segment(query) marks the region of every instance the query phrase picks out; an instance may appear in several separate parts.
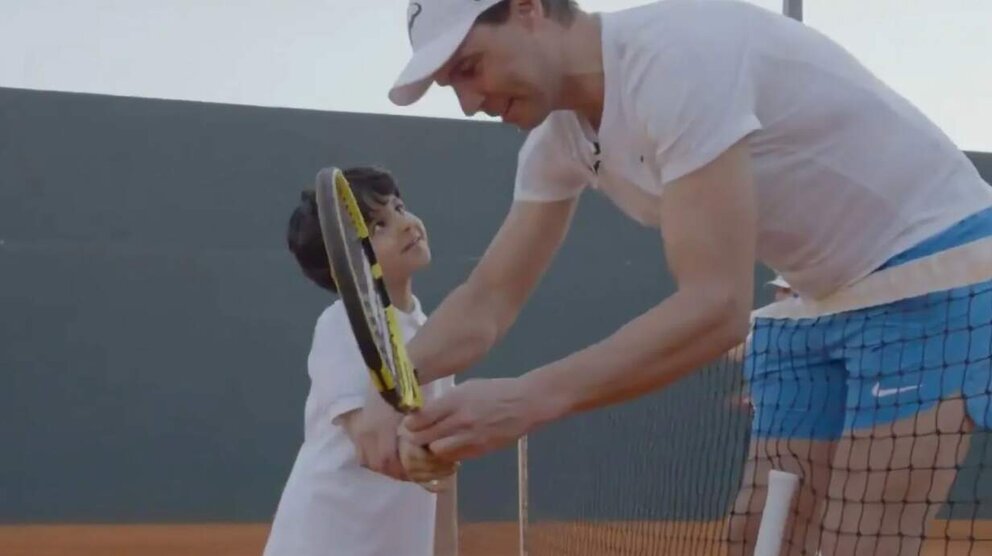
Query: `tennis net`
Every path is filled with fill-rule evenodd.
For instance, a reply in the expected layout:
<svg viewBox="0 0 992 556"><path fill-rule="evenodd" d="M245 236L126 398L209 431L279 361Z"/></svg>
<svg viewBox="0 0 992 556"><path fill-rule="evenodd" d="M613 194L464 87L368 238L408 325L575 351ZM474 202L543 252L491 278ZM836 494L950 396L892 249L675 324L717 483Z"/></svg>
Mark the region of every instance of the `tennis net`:
<svg viewBox="0 0 992 556"><path fill-rule="evenodd" d="M778 468L799 476L798 493L788 506L788 521L781 539L781 554L837 555L886 554L992 554L992 404L992 239L984 239L881 271L820 302L790 298L756 311L748 349L734 352L663 391L628 404L589 414L538 432L520 443L520 553L532 555L751 555L764 509L768 471Z"/></svg>

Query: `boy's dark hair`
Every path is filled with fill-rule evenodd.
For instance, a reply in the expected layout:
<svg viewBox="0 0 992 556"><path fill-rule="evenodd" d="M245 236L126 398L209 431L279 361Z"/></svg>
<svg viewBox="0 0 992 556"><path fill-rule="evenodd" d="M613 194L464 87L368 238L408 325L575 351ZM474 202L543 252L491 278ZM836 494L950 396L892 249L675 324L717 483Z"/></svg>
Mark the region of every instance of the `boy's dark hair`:
<svg viewBox="0 0 992 556"><path fill-rule="evenodd" d="M565 26L570 25L579 11L577 0L541 0L545 14L551 19ZM489 8L477 17L476 23L498 25L504 23L509 19L511 12L510 0L503 0Z"/></svg>
<svg viewBox="0 0 992 556"><path fill-rule="evenodd" d="M301 192L300 202L293 212L289 220L287 235L287 244L305 275L318 286L332 292L337 293L337 288L331 276L329 263L322 236L314 190L309 189ZM343 170L344 177L348 180L364 218L368 221L373 217L375 211L386 203L391 196L399 198L400 193L393 177L387 170L375 167L356 167Z"/></svg>

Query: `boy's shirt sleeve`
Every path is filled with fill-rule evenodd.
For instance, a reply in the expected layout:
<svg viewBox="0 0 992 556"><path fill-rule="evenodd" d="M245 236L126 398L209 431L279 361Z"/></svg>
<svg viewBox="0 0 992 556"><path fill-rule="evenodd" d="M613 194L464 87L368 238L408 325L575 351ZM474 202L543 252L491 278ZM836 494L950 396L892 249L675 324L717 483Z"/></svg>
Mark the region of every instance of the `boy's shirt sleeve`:
<svg viewBox="0 0 992 556"><path fill-rule="evenodd" d="M338 303L326 310L318 320L315 329L310 353L308 359L308 369L311 381L311 392L319 399L327 418L335 420L346 413L363 407L366 396L371 386L367 369L351 330L342 306Z"/></svg>

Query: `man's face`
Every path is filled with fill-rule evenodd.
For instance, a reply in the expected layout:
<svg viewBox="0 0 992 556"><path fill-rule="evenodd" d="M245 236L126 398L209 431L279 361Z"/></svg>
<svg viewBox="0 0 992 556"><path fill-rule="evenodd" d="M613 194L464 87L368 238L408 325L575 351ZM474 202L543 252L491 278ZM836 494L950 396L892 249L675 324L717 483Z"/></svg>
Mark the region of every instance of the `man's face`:
<svg viewBox="0 0 992 556"><path fill-rule="evenodd" d="M500 24L475 24L454 56L433 76L439 85L453 87L466 116L481 111L525 130L535 128L549 115L559 94L559 73L548 52L541 35L548 24L546 20L530 20L512 15L509 20Z"/></svg>

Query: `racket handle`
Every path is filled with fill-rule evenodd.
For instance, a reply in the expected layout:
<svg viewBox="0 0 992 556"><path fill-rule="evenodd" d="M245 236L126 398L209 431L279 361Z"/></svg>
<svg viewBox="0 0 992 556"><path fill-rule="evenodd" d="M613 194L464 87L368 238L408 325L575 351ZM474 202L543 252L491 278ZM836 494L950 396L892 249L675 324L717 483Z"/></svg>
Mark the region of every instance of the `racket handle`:
<svg viewBox="0 0 992 556"><path fill-rule="evenodd" d="M760 523L755 549L754 556L779 556L793 498L798 487L799 479L797 475L773 469L769 474L766 500Z"/></svg>

